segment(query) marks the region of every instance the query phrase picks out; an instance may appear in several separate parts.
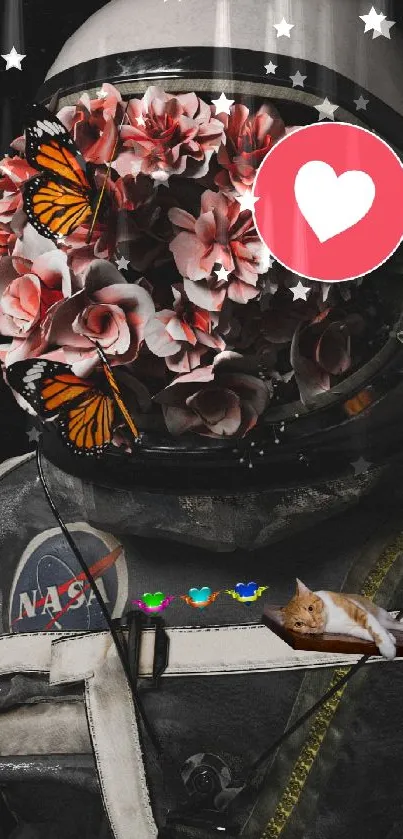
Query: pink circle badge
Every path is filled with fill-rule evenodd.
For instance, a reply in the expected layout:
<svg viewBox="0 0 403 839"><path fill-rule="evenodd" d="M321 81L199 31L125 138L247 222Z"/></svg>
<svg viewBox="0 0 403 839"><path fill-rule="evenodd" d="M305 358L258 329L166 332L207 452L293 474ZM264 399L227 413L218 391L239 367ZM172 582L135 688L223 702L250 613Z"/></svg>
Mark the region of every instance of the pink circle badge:
<svg viewBox="0 0 403 839"><path fill-rule="evenodd" d="M321 123L297 129L276 143L260 165L255 180L253 194L256 200L253 213L258 234L273 256L288 269L308 279L330 282L351 280L375 270L393 254L403 237L403 164L387 143L368 130L345 123Z"/></svg>

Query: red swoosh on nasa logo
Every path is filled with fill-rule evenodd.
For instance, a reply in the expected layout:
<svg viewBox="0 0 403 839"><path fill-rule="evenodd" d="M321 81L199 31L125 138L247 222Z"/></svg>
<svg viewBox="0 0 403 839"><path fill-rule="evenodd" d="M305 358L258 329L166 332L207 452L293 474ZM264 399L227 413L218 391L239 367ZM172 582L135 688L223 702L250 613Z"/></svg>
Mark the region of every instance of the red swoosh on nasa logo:
<svg viewBox="0 0 403 839"><path fill-rule="evenodd" d="M88 582L82 586L79 592L73 597L72 597L59 613L57 613L45 627L45 630L50 630L53 626L59 619L61 617L66 613L74 602L86 591L92 586Z"/></svg>
<svg viewBox="0 0 403 839"><path fill-rule="evenodd" d="M81 594L90 587L84 571L66 582L61 584L57 588L57 593L60 595L65 593L73 582L85 582L86 584L79 593L74 596L57 616L56 615L46 627L48 630L58 618L64 614ZM122 546L120 545L107 555L94 563L89 569L94 579L96 579L104 574L110 568L115 564L122 551ZM46 597L42 597L36 604L36 608L39 608L45 604ZM13 625L24 617L25 615L14 620L11 625Z"/></svg>

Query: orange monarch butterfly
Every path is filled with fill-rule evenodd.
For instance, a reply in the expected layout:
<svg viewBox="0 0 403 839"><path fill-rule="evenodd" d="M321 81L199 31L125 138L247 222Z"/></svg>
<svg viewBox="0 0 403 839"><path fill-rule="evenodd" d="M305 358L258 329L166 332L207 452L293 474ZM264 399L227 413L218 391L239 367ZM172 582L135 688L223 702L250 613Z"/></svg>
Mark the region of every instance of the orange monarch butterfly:
<svg viewBox="0 0 403 839"><path fill-rule="evenodd" d="M139 439L139 433L122 399L117 382L104 356L104 371L113 394L113 398L92 382L75 376L68 365L41 359L33 359L16 363L6 368L6 377L10 387L24 398L42 421L52 420L56 419L59 433L66 444L77 455L101 455L111 443L115 424L115 403L117 404L135 439Z"/></svg>
<svg viewBox="0 0 403 839"><path fill-rule="evenodd" d="M65 127L48 109L41 105L33 104L30 109L26 127L26 159L32 167L38 169L40 173L27 182L24 189L24 210L30 222L40 234L48 238L56 239L70 234L93 214L96 195L95 189L90 182L85 161Z"/></svg>

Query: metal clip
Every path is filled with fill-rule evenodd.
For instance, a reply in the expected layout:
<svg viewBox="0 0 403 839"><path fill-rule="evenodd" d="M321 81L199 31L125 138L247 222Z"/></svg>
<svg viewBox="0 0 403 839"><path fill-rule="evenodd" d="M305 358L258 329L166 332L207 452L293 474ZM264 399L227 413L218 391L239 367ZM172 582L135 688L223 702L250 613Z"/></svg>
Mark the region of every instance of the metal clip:
<svg viewBox="0 0 403 839"><path fill-rule="evenodd" d="M169 638L165 630L165 623L162 617L158 615L153 616L149 615L145 615L139 610L129 612L126 616L128 628L128 654L130 671L134 684L137 684L139 677L139 668L142 634L144 630L155 629L154 657L153 662L152 682L151 687L158 688L160 678L167 668L169 657Z"/></svg>

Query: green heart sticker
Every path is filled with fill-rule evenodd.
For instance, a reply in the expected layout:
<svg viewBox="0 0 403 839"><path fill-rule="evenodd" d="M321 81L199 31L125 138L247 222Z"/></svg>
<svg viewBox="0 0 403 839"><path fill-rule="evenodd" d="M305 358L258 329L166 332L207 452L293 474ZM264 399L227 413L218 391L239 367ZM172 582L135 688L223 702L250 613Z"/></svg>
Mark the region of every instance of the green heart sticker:
<svg viewBox="0 0 403 839"><path fill-rule="evenodd" d="M154 593L147 593L143 594L142 599L145 604L149 607L157 607L161 605L165 598L165 594L161 592L156 592Z"/></svg>

